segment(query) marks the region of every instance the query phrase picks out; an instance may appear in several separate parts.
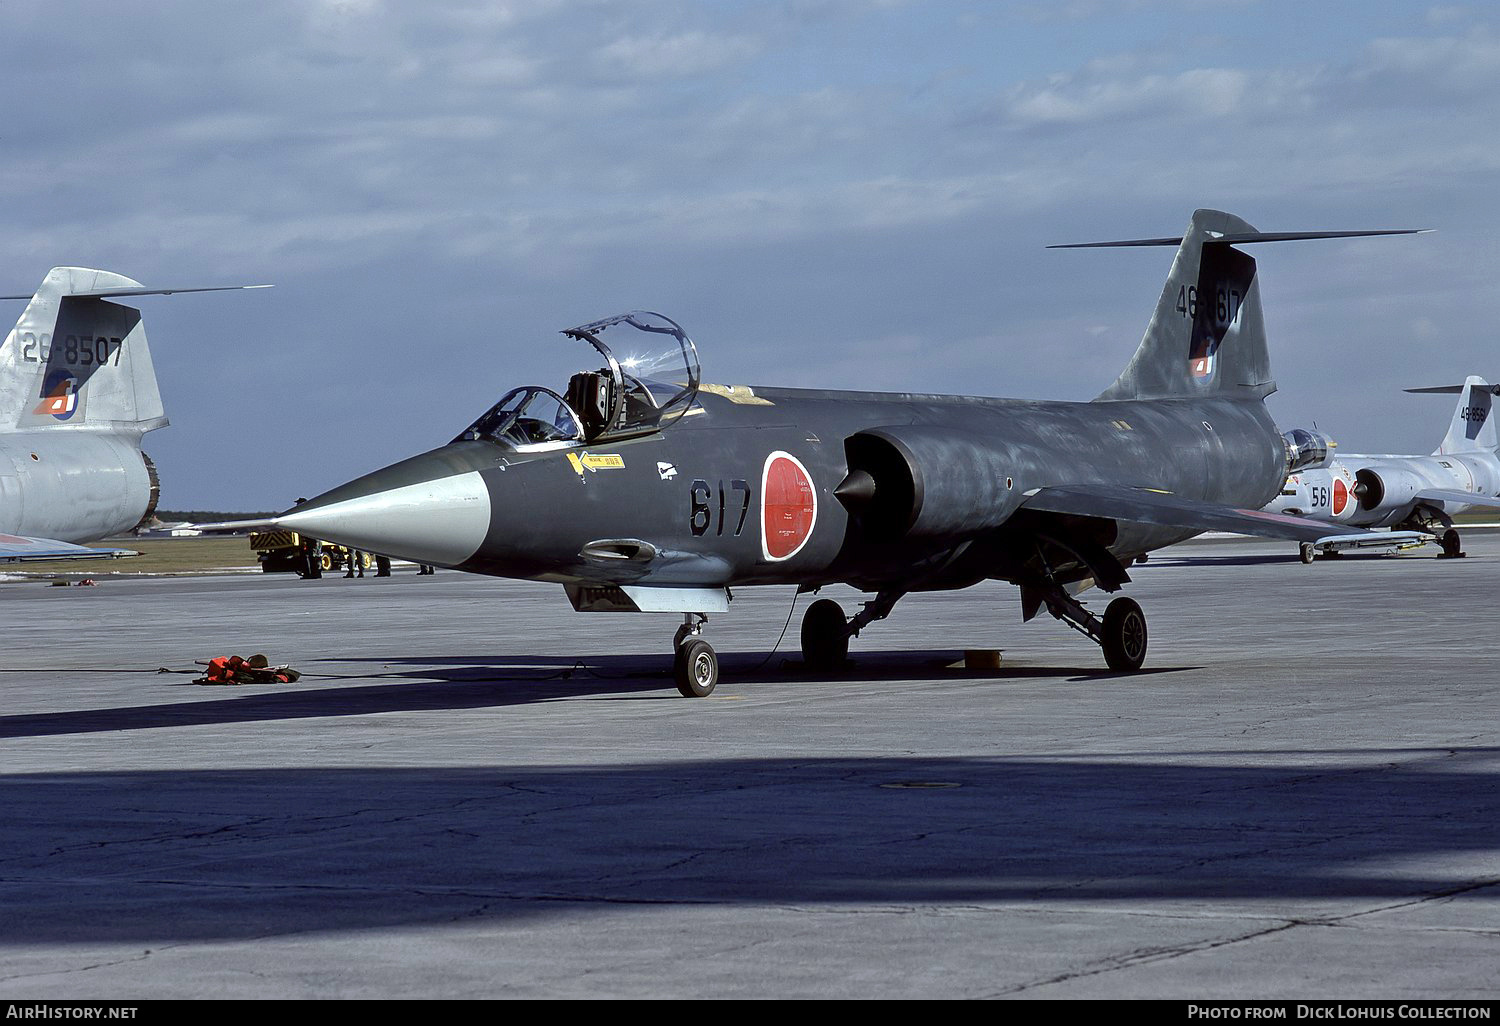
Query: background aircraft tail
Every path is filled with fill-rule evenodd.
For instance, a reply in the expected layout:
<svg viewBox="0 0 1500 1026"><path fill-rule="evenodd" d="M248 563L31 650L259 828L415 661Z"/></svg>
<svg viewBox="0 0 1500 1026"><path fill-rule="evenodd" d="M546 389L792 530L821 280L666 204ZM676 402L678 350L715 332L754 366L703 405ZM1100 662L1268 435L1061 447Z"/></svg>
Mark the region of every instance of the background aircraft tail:
<svg viewBox="0 0 1500 1026"><path fill-rule="evenodd" d="M1234 246L1248 243L1415 233L1411 230L1336 232L1264 233L1232 214L1203 208L1195 212L1183 237L1096 243L1050 248L1087 248L1153 246L1178 246L1177 254L1158 303L1139 348L1120 377L1097 398L1108 400L1226 395L1260 399L1274 392L1254 259Z"/></svg>
<svg viewBox="0 0 1500 1026"><path fill-rule="evenodd" d="M0 350L0 431L43 429L90 429L138 436L167 424L140 312L135 308L107 301L107 297L152 294L137 281L110 272L74 267L52 268L30 301Z"/></svg>
<svg viewBox="0 0 1500 1026"><path fill-rule="evenodd" d="M1460 398L1453 414L1448 431L1434 455L1481 451L1493 452L1500 451L1500 435L1493 416L1492 403L1493 397L1500 394L1500 385L1490 385L1478 376L1469 376L1463 385L1454 385L1407 389L1411 393L1444 394L1459 394Z"/></svg>

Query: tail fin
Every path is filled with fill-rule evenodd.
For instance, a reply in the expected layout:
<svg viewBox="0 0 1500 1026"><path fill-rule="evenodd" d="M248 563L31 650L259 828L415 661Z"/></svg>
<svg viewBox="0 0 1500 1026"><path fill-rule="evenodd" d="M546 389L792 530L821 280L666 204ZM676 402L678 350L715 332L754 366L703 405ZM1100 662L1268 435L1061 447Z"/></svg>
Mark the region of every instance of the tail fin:
<svg viewBox="0 0 1500 1026"><path fill-rule="evenodd" d="M1222 394L1262 399L1276 389L1272 380L1254 259L1233 247L1237 244L1308 239L1415 233L1411 230L1343 232L1262 233L1235 215L1202 208L1194 212L1186 234L1179 238L1146 239L1051 248L1079 248L1176 245L1178 250L1163 292L1138 350L1119 378L1097 398L1102 400L1187 397Z"/></svg>
<svg viewBox="0 0 1500 1026"><path fill-rule="evenodd" d="M147 291L136 281L114 273L71 266L51 269L0 349L0 431L39 429L84 428L141 434L167 424L139 309L108 302L102 296L143 294Z"/></svg>
<svg viewBox="0 0 1500 1026"><path fill-rule="evenodd" d="M1495 452L1500 449L1500 435L1492 415L1492 398L1500 392L1500 385L1490 385L1478 376L1469 376L1463 385L1457 385L1407 389L1411 393L1459 394L1460 398L1451 420L1448 431L1434 455L1441 455L1480 451Z"/></svg>
<svg viewBox="0 0 1500 1026"><path fill-rule="evenodd" d="M163 289L150 288L116 273L75 267L57 267L48 273L0 350L0 432L36 429L83 428L138 436L167 424L139 309L105 300L134 296L265 288L262 284ZM24 296L0 296L0 300L29 299Z"/></svg>

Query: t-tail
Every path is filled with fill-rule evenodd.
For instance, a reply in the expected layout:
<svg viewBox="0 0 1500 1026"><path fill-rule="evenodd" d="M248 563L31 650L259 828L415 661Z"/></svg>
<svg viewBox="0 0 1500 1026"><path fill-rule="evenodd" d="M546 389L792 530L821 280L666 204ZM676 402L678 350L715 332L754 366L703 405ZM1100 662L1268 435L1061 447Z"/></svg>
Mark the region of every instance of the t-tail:
<svg viewBox="0 0 1500 1026"><path fill-rule="evenodd" d="M0 353L0 431L86 429L139 436L167 424L140 311L108 300L112 297L151 294L138 281L110 272L74 267L53 268L30 299Z"/></svg>
<svg viewBox="0 0 1500 1026"><path fill-rule="evenodd" d="M33 296L4 296L0 299L28 300L22 314L0 348L0 560L96 556L110 551L80 548L76 543L100 539L132 528L150 518L159 489L154 465L141 449L142 435L167 423L139 309L109 300L186 291L217 291L221 288L154 289L112 272L63 266L50 271Z"/></svg>
<svg viewBox="0 0 1500 1026"><path fill-rule="evenodd" d="M1500 452L1500 436L1493 414L1493 398L1500 393L1500 385L1487 384L1484 379L1476 376L1469 376L1463 385L1454 385L1406 389L1411 393L1442 394L1459 394L1460 398L1454 411L1447 433L1434 454L1438 456L1471 452Z"/></svg>
<svg viewBox="0 0 1500 1026"><path fill-rule="evenodd" d="M162 289L146 287L125 276L106 271L75 267L53 267L33 296L0 296L0 300L30 299L0 353L0 433L36 429L82 428L136 436L167 425L140 310L107 300L127 297L268 287L261 284Z"/></svg>
<svg viewBox="0 0 1500 1026"><path fill-rule="evenodd" d="M1177 246L1177 255L1140 347L1118 379L1099 396L1099 400L1179 398L1221 395L1261 399L1274 391L1254 258L1235 246L1251 243L1414 233L1421 230L1394 230L1276 233L1261 232L1237 216L1213 209L1195 210L1184 236L1059 246L1051 248L1094 248L1151 246Z"/></svg>

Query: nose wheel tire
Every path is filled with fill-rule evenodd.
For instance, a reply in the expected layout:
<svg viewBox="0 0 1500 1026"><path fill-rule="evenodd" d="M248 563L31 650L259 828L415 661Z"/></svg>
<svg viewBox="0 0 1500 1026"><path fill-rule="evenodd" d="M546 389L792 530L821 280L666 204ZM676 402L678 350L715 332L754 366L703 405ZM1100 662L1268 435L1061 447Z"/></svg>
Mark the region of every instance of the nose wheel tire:
<svg viewBox="0 0 1500 1026"><path fill-rule="evenodd" d="M1299 558L1303 564L1310 564L1314 561L1316 553L1313 543L1302 543L1299 547Z"/></svg>
<svg viewBox="0 0 1500 1026"><path fill-rule="evenodd" d="M1111 602L1105 612L1100 640L1107 664L1115 672L1133 672L1139 670L1143 664L1147 648L1148 636L1145 616L1139 605L1133 600L1121 597Z"/></svg>
<svg viewBox="0 0 1500 1026"><path fill-rule="evenodd" d="M716 653L708 642L700 638L692 638L677 648L674 663L674 679L680 693L685 697L707 697L715 689L719 676L719 666Z"/></svg>
<svg viewBox="0 0 1500 1026"><path fill-rule="evenodd" d="M822 673L837 669L847 660L849 639L846 619L838 603L830 599L822 599L813 603L805 613L801 628L800 639L804 662L808 668Z"/></svg>

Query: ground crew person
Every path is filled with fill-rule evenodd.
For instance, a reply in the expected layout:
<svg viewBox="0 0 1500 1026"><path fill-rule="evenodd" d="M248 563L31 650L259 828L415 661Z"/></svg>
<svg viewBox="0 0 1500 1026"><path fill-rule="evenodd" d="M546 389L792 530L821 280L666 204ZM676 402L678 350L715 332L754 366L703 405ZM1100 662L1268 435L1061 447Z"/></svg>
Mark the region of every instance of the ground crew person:
<svg viewBox="0 0 1500 1026"><path fill-rule="evenodd" d="M322 573L322 564L321 541L299 535L304 567L300 575L304 579L321 579ZM304 497L299 497L295 500L294 505L301 505L308 500Z"/></svg>

